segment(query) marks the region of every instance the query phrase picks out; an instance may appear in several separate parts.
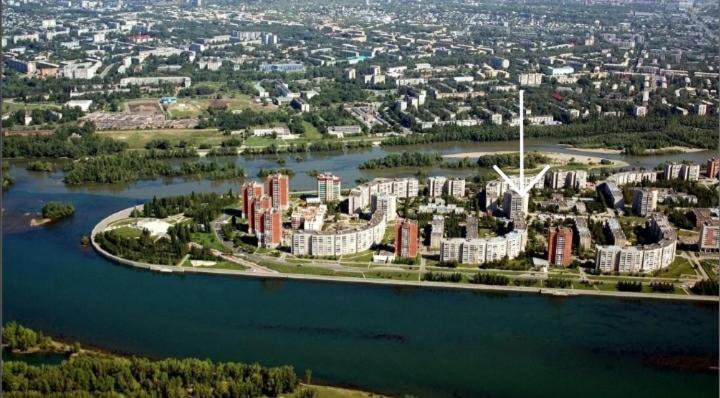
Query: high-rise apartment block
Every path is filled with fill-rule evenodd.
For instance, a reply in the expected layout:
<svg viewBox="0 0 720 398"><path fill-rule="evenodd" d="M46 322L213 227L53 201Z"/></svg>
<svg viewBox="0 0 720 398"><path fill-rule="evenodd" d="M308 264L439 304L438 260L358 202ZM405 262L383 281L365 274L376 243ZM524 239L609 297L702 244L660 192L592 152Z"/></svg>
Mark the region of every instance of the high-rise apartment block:
<svg viewBox="0 0 720 398"><path fill-rule="evenodd" d="M408 220L406 219L401 222L398 222L395 227L395 255L400 257L409 258L416 258L418 251L418 225L416 221Z"/></svg>
<svg viewBox="0 0 720 398"><path fill-rule="evenodd" d="M267 175L266 182L266 194L270 195L272 202L272 207L283 210L289 207L289 176L278 173Z"/></svg>
<svg viewBox="0 0 720 398"><path fill-rule="evenodd" d="M250 214L250 209L251 201L255 198L262 196L264 192L263 185L254 181L249 181L242 184L241 188L242 206L243 217L249 220Z"/></svg>
<svg viewBox="0 0 720 398"><path fill-rule="evenodd" d="M658 191L654 189L635 189L633 192L632 207L633 213L637 214L635 215L645 216L652 212L656 210L657 206L658 195Z"/></svg>
<svg viewBox="0 0 720 398"><path fill-rule="evenodd" d="M317 196L321 201L326 202L338 201L341 197L340 193L341 191L341 178L329 173L322 173L317 176Z"/></svg>
<svg viewBox="0 0 720 398"><path fill-rule="evenodd" d="M567 266L572 262L572 245L573 233L570 228L562 227L550 228L548 239L548 260L549 264Z"/></svg>

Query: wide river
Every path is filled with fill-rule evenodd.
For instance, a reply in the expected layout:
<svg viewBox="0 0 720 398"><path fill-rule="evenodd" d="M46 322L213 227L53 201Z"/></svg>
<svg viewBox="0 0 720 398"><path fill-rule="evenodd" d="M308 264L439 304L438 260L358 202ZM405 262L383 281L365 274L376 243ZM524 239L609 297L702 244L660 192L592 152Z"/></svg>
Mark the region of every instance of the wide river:
<svg viewBox="0 0 720 398"><path fill-rule="evenodd" d="M60 174L27 173L20 163L10 169L17 182L3 197L3 320L14 320L54 335L113 350L154 357L181 356L261 363L265 365L293 364L299 373L310 367L314 381L356 387L392 394L425 397L716 397L719 373L699 370L718 361L718 305L681 302L587 297L557 298L526 294L506 294L293 281L271 281L235 277L161 274L124 267L107 261L79 245L79 239L107 214L151 198L195 191L237 191L239 183L196 181L148 181L122 186L92 186L67 189ZM286 166L297 172L290 185L293 190L313 190L313 180L304 173L314 169L337 173L349 187L358 178L379 175L356 170L360 161L385 155L387 151L377 148L361 152L309 155L301 163L288 156ZM30 229L28 217L49 200L71 201L77 209L76 216L53 225ZM416 150L452 152L513 150L515 143L495 143L400 148L403 152ZM625 160L634 166L650 168L667 159L707 160L711 152L636 159L611 154L604 157ZM261 168L278 167L272 158L237 159L251 177ZM528 149L569 151L551 143L529 142Z"/></svg>

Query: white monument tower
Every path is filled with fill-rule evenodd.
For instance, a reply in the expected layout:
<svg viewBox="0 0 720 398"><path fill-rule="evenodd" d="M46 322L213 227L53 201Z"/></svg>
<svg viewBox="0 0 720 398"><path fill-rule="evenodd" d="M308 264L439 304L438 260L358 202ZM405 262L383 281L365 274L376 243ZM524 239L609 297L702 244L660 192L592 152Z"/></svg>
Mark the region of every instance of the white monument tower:
<svg viewBox="0 0 720 398"><path fill-rule="evenodd" d="M525 187L524 162L524 115L525 117L523 98L524 90L519 90L519 109L520 113L519 122L519 160L520 164L519 171L519 184L517 185L496 165L493 166L494 170L507 182L511 189L522 197L523 197L523 201L528 201L529 192L532 188L543 176L549 169L550 165L545 165L541 172L535 176L529 185Z"/></svg>

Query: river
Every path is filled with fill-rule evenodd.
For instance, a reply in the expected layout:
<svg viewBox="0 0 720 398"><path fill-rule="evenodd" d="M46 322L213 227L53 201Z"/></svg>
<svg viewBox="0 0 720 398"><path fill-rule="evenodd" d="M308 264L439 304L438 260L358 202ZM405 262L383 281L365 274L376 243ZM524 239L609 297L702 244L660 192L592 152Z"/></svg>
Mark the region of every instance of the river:
<svg viewBox="0 0 720 398"><path fill-rule="evenodd" d="M17 183L4 193L3 320L14 320L47 333L98 347L152 357L183 356L261 363L265 365L293 364L300 375L307 368L313 369L313 380L400 395L409 394L421 397L593 397L626 396L643 397L717 397L718 373L699 370L717 361L718 343L717 305L679 302L588 297L559 298L524 294L504 294L295 281L271 281L222 276L161 274L118 266L79 246L79 239L107 214L153 197L198 191L238 189L238 183L173 180L146 181L122 186L65 187L61 174L31 173L16 165L10 171ZM338 173L349 187L357 178L377 175L357 170L359 162L386 154L382 148L344 154L311 154L301 163L286 155L286 166L297 172L290 185L293 190L313 189L313 180L304 173L314 169ZM72 202L78 210L74 217L45 227L29 228L29 216L51 199ZM426 150L448 152L513 150L514 143L439 145L419 148L398 148L403 151ZM638 167L650 167L667 158L705 160L709 153L631 158L608 154ZM253 176L261 168L277 167L276 161L267 157L237 160ZM529 149L558 150L553 144L529 143Z"/></svg>

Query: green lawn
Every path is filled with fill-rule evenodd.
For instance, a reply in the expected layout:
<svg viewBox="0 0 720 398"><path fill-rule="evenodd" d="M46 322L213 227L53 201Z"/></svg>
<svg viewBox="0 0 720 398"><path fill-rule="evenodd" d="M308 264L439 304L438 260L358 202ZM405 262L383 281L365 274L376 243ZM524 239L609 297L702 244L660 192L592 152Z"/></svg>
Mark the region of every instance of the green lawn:
<svg viewBox="0 0 720 398"><path fill-rule="evenodd" d="M272 138L267 136L250 136L245 140L244 145L249 146L254 146L265 147L277 142L278 140Z"/></svg>
<svg viewBox="0 0 720 398"><path fill-rule="evenodd" d="M287 396L290 398L296 398L300 396L300 391L305 388L315 391L314 398L369 398L371 397L382 398L382 396L366 392L341 388L315 385L300 386L294 394Z"/></svg>
<svg viewBox="0 0 720 398"><path fill-rule="evenodd" d="M302 123L304 130L304 138L308 140L318 140L322 138L322 135L314 125L306 121L303 121Z"/></svg>
<svg viewBox="0 0 720 398"><path fill-rule="evenodd" d="M681 257L677 256L673 262L666 268L661 270L652 276L666 278L678 278L682 275L696 276L696 273L691 264L686 258Z"/></svg>
<svg viewBox="0 0 720 398"><path fill-rule="evenodd" d="M194 232L191 236L192 241L210 249L215 249L226 253L230 250L227 248L217 239L213 233L209 232Z"/></svg>
<svg viewBox="0 0 720 398"><path fill-rule="evenodd" d="M207 267L203 268L223 269L236 270L243 271L248 269L248 267L232 262L226 261L223 261L219 262L214 265Z"/></svg>
<svg viewBox="0 0 720 398"><path fill-rule="evenodd" d="M119 141L128 143L129 149L144 149L146 144L152 140L160 139L167 140L174 145L178 144L181 140L188 143L192 146L198 147L202 144L206 144L212 146L219 146L223 140L229 138L221 133L216 129L157 129L155 130L111 130L101 131L97 133L101 135Z"/></svg>
<svg viewBox="0 0 720 398"><path fill-rule="evenodd" d="M417 281L420 275L416 272L402 272L380 271L371 271L364 273L366 278L387 279L398 280L413 281Z"/></svg>
<svg viewBox="0 0 720 398"><path fill-rule="evenodd" d="M374 253L373 251L363 251L365 252L358 253L351 255L342 256L341 260L343 261L360 262L372 262Z"/></svg>
<svg viewBox="0 0 720 398"><path fill-rule="evenodd" d="M2 113L10 113L25 109L29 110L38 109L48 109L59 110L60 106L56 104L46 103L32 103L14 102L10 102L4 101L2 104Z"/></svg>
<svg viewBox="0 0 720 398"><path fill-rule="evenodd" d="M126 238L138 238L142 235L142 231L140 229L131 227L127 227L123 226L125 227L120 227L112 230L112 232L118 235L119 236Z"/></svg>

